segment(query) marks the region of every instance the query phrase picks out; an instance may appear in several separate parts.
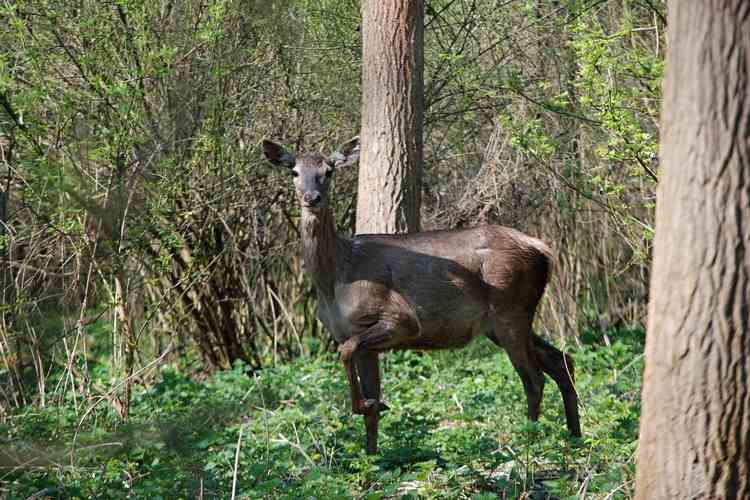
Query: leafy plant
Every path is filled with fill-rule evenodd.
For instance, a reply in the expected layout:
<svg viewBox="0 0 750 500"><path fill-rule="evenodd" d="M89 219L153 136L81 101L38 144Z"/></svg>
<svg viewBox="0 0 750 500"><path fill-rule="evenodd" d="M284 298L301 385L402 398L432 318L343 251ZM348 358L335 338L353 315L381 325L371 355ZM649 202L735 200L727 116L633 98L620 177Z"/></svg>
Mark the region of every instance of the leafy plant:
<svg viewBox="0 0 750 500"><path fill-rule="evenodd" d="M10 419L2 456L3 496L19 499L46 489L56 495L74 498L133 495L168 498L229 496L235 477L241 498L358 497L483 498L491 495L512 498L535 492L561 497L600 498L617 491L627 495L634 472L633 454L637 437L643 333L637 330L605 332L611 345L606 347L602 332L591 332L583 346L572 353L576 359L584 438L577 440L567 436L558 393L547 384L545 411L539 423L526 423L523 389L509 362L489 341L478 341L467 351L423 355L409 351L386 356L384 386L391 411L383 415L381 454L373 457L364 454L364 429L360 418L349 415L346 384L338 361L330 356L298 361L251 375L241 362L199 383L174 370L163 370L157 382L135 391L130 421L124 426L112 411L100 413L96 420L85 418L80 428L73 402L35 411L18 412Z"/></svg>

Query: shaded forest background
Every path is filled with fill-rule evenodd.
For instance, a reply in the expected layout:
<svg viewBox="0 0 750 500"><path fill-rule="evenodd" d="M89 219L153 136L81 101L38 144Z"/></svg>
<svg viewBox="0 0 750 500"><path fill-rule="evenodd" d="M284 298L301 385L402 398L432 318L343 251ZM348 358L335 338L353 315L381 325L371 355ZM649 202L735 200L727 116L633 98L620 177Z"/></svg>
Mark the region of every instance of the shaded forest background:
<svg viewBox="0 0 750 500"><path fill-rule="evenodd" d="M266 136L300 150L327 150L358 132L360 101L359 5L352 1L263 1L117 2L113 3L25 1L3 5L0 63L0 394L3 408L55 401L71 389L86 397L105 390L115 397L146 373L144 367L167 364L199 372L228 367L238 359L257 369L331 348L331 340L316 321L314 297L299 260L296 207L286 182L260 161L259 141ZM426 230L493 222L520 228L549 242L557 255L555 275L539 321L542 332L573 342L586 328L644 324L657 175L658 114L664 50L662 5L646 1L495 1L428 1L425 22L425 169L422 213ZM334 195L339 228L352 233L354 221L356 170L339 174ZM97 386L96 368L103 362L112 378ZM54 385L45 380L61 371Z"/></svg>
<svg viewBox="0 0 750 500"><path fill-rule="evenodd" d="M323 359L319 374L334 378L325 354L334 351L333 341L315 318L315 297L300 260L297 207L289 183L261 160L260 141L268 137L296 150L327 151L359 132L361 56L359 2L348 0L288 0L80 1L24 0L0 5L0 429L32 435L40 428L21 430L14 422L35 422L33 412L60 406L79 429L113 416L121 422L131 415L132 394L166 380L198 401L205 390L191 383L209 380L217 396L231 398L253 378L235 379L233 373L257 375L274 366L286 392L295 390L307 361ZM644 330L658 168L658 120L665 42L664 2L649 0L429 0L425 10L425 103L422 225L426 229L459 227L491 222L515 227L548 241L556 256L554 276L538 319L537 331L562 343L596 367L622 355L624 370L639 368L639 347L618 347L617 333ZM333 197L338 228L351 235L355 221L357 174L354 168L336 175ZM639 392L616 376L597 420L615 422L612 399ZM407 357L395 362L400 369L451 370L452 363ZM638 420L625 409L617 409L628 430L622 454L627 461ZM609 352L590 353L586 344L593 334ZM611 450L606 437L597 434L595 445Z"/></svg>

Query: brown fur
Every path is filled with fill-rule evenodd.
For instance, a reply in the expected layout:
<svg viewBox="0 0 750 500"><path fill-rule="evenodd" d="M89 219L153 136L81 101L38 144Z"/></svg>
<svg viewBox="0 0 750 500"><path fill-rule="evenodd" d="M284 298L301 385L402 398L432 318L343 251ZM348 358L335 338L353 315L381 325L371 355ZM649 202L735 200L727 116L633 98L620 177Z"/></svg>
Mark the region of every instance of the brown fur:
<svg viewBox="0 0 750 500"><path fill-rule="evenodd" d="M285 163L277 159L293 157L271 143L264 143L267 159L294 170L296 194L301 205L301 232L306 268L315 283L319 301L319 318L340 344L340 350L350 384L353 411L366 415L368 432L368 452L375 453L378 412L386 407L380 401L380 383L376 353L396 349L452 349L462 347L482 333L505 350L523 382L528 401L528 416L535 421L539 416L545 372L555 380L563 397L569 431L576 436L581 436L571 359L533 333L531 328L535 312L548 281L551 267L549 248L541 241L510 228L490 225L475 228L396 235L376 234L344 238L337 234L326 198L332 164L350 162L357 149L351 140L328 164L322 156L310 155Z"/></svg>

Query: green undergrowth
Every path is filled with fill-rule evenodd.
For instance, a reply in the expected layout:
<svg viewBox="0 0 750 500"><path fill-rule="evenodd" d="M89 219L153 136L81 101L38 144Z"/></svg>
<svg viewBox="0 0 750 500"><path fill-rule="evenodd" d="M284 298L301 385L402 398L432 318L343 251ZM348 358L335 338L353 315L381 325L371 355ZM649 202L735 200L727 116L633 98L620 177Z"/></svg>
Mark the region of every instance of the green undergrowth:
<svg viewBox="0 0 750 500"><path fill-rule="evenodd" d="M86 414L93 401L80 401L13 414L0 425L0 498L179 498L231 498L233 484L238 498L600 498L626 498L631 495L640 402L643 333L638 331L616 331L605 336L592 331L582 336L583 347L569 348L576 361L584 438L574 440L566 434L561 399L554 384L547 380L542 418L535 424L526 422L524 390L506 357L489 342L481 339L463 351L426 354L410 352L389 353L383 358L385 398L391 410L383 414L380 429L380 454L368 458L364 453L364 427L361 417L350 416L344 372L333 355L304 359L248 376L241 365L199 383L173 371L164 371L157 384L137 390L127 425L118 420L105 400Z"/></svg>

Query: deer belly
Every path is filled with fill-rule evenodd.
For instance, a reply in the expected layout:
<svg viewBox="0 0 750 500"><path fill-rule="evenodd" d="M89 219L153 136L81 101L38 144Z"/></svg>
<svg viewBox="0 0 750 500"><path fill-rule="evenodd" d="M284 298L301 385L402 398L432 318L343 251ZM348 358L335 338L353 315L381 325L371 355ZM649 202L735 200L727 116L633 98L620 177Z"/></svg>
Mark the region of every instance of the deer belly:
<svg viewBox="0 0 750 500"><path fill-rule="evenodd" d="M423 349L427 350L438 349L453 349L460 348L466 345L476 336L485 333L486 329L486 325L482 318L468 319L463 318L459 320L449 321L431 321L422 323L422 330L420 336L414 339L410 340L405 348L410 349Z"/></svg>

